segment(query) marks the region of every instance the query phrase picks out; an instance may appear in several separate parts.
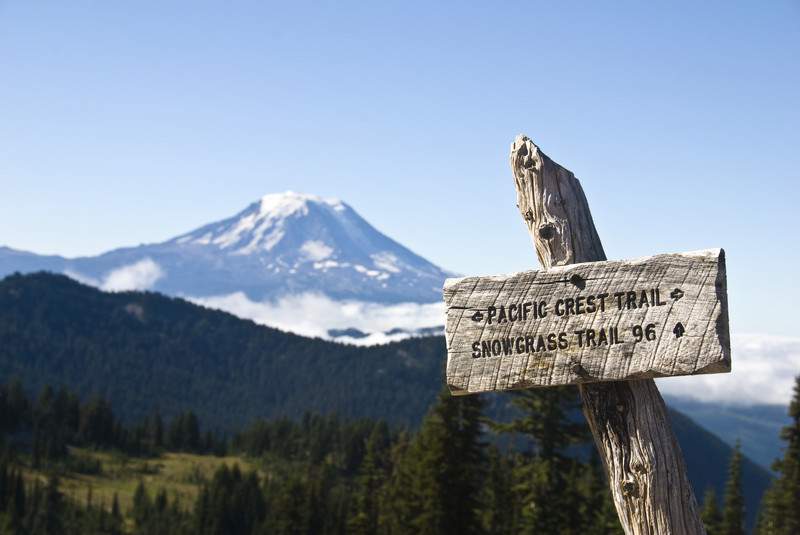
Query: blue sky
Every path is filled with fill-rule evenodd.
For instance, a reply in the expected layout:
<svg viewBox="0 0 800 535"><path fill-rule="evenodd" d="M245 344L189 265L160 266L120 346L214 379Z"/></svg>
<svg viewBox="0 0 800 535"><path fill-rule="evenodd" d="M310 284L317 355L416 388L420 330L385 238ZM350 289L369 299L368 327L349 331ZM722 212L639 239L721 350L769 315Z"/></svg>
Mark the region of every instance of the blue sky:
<svg viewBox="0 0 800 535"><path fill-rule="evenodd" d="M507 160L510 141L522 131L581 179L610 259L722 246L727 250L733 331L796 335L798 237L797 209L800 172L800 6L797 2L617 3L499 2L318 2L0 2L0 244L42 253L95 254L118 246L160 241L235 212L267 192L292 190L342 198L382 231L447 269L467 274L499 273L537 267L535 255L514 205L514 190Z"/></svg>

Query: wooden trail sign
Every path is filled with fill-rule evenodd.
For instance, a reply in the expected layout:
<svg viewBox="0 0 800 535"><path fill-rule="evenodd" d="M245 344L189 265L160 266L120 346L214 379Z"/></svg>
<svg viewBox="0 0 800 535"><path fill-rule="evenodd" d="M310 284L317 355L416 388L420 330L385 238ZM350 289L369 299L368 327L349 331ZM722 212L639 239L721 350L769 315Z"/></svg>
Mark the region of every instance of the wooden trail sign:
<svg viewBox="0 0 800 535"><path fill-rule="evenodd" d="M608 374L603 382L577 382L585 415L607 473L611 493L623 528L628 535L701 535L705 532L680 448L672 431L665 404L653 380L625 376L630 380L615 381ZM592 219L588 203L579 182L571 172L548 157L528 137L519 135L511 146L510 162L517 194L517 206L530 234L542 267L547 270L581 263L598 263L607 259ZM704 333L699 343L700 350L715 354L711 347L721 346L722 359L696 369L707 371L731 367L727 338L727 320L723 255L708 254L710 263L709 278L714 273L714 297L708 293L709 281L703 282L688 297L708 306L707 298L719 303L718 310L708 313L709 327L700 330L689 318L685 324L678 316L679 307L664 316L666 325L674 319L681 322L684 331L679 339L690 339ZM472 386L471 379L461 379L456 393L467 394ZM687 298L687 286L682 282L673 286L684 293L671 298L679 303ZM448 366L448 383L451 376L472 377L472 369L467 373ZM451 348L451 336L460 332L461 327L451 325L448 311L448 348ZM590 264L577 265L578 273L586 282L586 292L592 291L583 269ZM605 363L595 369L596 377L602 378L611 368ZM502 363L504 357L482 357L474 361ZM590 359L581 356L577 364L585 371ZM573 365L561 374L571 372L579 376L584 372ZM580 281L569 276L563 284L579 285ZM513 385L515 380L510 372L504 384ZM462 359L462 355L448 352L448 359ZM662 329L659 345L670 332ZM637 279L633 288L615 291L634 291L639 288ZM545 271L540 281L556 272ZM661 349L652 349L652 356L658 357ZM485 384L504 385L498 379ZM723 326L717 330L716 313ZM632 354L649 354L633 348ZM660 291L653 301L664 299ZM675 324L673 334L683 330ZM558 361L552 358L554 373ZM451 282L445 292L454 288ZM573 302L577 317L577 302ZM662 279L672 281L671 275Z"/></svg>
<svg viewBox="0 0 800 535"><path fill-rule="evenodd" d="M452 393L457 394L602 381L626 380L670 376L730 372L730 360L724 251L717 249L678 254L665 254L636 260L574 264L543 271L528 271L507 276L471 277L447 280L443 288L447 310L446 335L448 352L447 381Z"/></svg>

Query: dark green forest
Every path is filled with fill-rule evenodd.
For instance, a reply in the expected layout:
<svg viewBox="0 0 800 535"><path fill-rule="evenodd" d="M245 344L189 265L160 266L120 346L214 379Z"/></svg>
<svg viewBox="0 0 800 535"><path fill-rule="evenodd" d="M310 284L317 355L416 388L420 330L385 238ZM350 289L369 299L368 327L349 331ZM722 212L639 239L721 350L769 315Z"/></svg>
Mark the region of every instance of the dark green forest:
<svg viewBox="0 0 800 535"><path fill-rule="evenodd" d="M482 397L454 398L442 391L415 433L371 419L346 421L333 416L306 415L298 420L259 420L225 440L201 432L200 421L190 412L165 423L157 413L130 427L118 421L106 400L95 398L82 403L73 392L45 387L35 399L30 399L16 380L0 389L0 409L4 454L0 474L1 526L10 533L199 533L206 534L293 533L614 533L620 531L597 457L581 460L566 453L570 445L586 442L586 429L569 417L578 399L569 389L524 392L513 397L522 417L500 425L485 417ZM116 495L109 507L72 504L59 492L59 476L74 471L99 470L71 454L72 445L98 449L114 449L128 456L157 456L166 451L189 451L220 455L231 451L261 461L266 477L225 465L204 483L195 504L173 502L164 490L138 487L131 510L121 511ZM529 448L501 450L489 444L488 436L512 432L528 438ZM46 483L28 483L21 475L25 468L42 468L49 474Z"/></svg>
<svg viewBox="0 0 800 535"><path fill-rule="evenodd" d="M105 293L62 276L43 273L31 275L11 275L0 282L0 377L19 377L29 387L37 391L46 385L66 385L83 397L98 394L109 400L124 419L136 422L157 407L167 418L191 409L213 429L235 431L259 417L298 417L308 411L324 413L334 411L345 417L370 417L407 425L418 425L441 385L445 350L443 337L421 338L383 346L361 348L297 336L157 293Z"/></svg>
<svg viewBox="0 0 800 535"><path fill-rule="evenodd" d="M570 446L588 441L586 428L569 417L578 399L569 388L524 391L511 395L520 417L501 424L486 417L481 396L455 398L442 391L415 433L371 419L342 420L334 416L306 415L298 420L260 420L225 439L202 432L200 419L188 412L165 423L157 413L130 427L117 420L110 405L100 397L83 402L72 392L45 387L33 400L16 380L0 388L0 532L18 534L302 534L333 533L437 534L448 533L501 534L524 533L606 534L621 533L600 462L595 455L584 459L568 454ZM172 450L221 455L232 451L255 460L263 469L258 473L223 464L202 486L193 503L181 503L162 489L147 489L139 482L130 508L123 511L115 494L109 503L75 503L60 492L59 477L72 472L90 473L99 469L72 453L73 444L97 450L112 449L123 455L155 457ZM789 412L793 423L782 431L786 454L775 466L778 475L760 506L756 534L793 535L800 525L800 376ZM722 501L710 487L705 495L702 514L710 535L745 534L745 505L741 477L742 457L737 448L731 459ZM509 433L526 437L527 448L497 448L488 438ZM48 473L45 481L22 477L32 467Z"/></svg>

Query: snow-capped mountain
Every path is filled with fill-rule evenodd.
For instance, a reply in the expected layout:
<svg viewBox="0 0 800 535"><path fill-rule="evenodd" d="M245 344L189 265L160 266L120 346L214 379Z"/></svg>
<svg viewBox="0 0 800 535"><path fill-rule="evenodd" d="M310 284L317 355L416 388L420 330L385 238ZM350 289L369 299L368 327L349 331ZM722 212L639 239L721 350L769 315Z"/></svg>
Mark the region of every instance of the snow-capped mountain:
<svg viewBox="0 0 800 535"><path fill-rule="evenodd" d="M439 306L443 281L450 274L379 232L343 201L287 192L267 195L232 217L206 225L162 243L116 249L98 256L69 259L56 256L44 256L0 247L0 277L15 272L45 270L62 273L110 291L147 289L185 297L207 305L228 310L242 316L304 334L325 335L338 334L365 342L369 334L380 333L392 339L422 327L436 327L442 323Z"/></svg>

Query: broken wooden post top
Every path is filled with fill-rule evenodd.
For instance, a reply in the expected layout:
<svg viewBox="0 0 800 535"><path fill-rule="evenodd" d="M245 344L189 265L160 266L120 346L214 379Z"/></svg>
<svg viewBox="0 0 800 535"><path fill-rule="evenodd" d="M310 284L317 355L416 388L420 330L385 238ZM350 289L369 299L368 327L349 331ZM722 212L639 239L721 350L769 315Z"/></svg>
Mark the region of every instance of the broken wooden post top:
<svg viewBox="0 0 800 535"><path fill-rule="evenodd" d="M547 270L523 272L504 276L470 277L447 280L444 287L446 309L447 381L452 393L457 394L604 381L628 380L670 376L728 372L731 368L724 253L721 248L687 253L667 254L626 261L607 261L557 266Z"/></svg>
<svg viewBox="0 0 800 535"><path fill-rule="evenodd" d="M510 162L517 192L517 205L533 239L540 263L544 267L602 260L606 258L589 209L583 190L574 174L552 160L539 149L527 136L519 135L512 144Z"/></svg>

